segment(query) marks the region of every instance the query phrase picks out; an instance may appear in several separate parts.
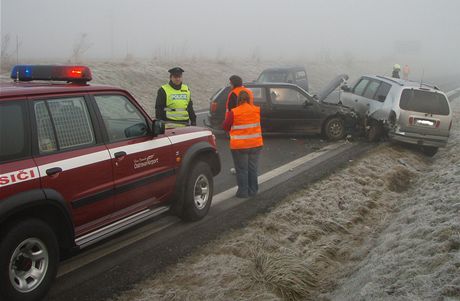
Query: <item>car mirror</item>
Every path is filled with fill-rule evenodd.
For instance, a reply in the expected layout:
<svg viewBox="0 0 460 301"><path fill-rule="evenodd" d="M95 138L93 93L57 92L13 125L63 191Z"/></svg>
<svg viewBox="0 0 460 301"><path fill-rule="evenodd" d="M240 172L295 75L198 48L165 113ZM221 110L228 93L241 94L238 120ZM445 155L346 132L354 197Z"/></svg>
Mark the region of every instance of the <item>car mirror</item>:
<svg viewBox="0 0 460 301"><path fill-rule="evenodd" d="M383 102L385 101L386 97L387 96L381 95L378 96L378 101Z"/></svg>
<svg viewBox="0 0 460 301"><path fill-rule="evenodd" d="M351 92L351 88L347 85L343 85L342 87L341 85L341 90L343 90L345 92Z"/></svg>
<svg viewBox="0 0 460 301"><path fill-rule="evenodd" d="M153 121L152 130L153 136L155 137L157 136L165 133L165 123L161 120L155 120Z"/></svg>
<svg viewBox="0 0 460 301"><path fill-rule="evenodd" d="M310 101L308 100L307 99L306 101L305 99L304 106L308 107L306 106L310 106L314 104Z"/></svg>

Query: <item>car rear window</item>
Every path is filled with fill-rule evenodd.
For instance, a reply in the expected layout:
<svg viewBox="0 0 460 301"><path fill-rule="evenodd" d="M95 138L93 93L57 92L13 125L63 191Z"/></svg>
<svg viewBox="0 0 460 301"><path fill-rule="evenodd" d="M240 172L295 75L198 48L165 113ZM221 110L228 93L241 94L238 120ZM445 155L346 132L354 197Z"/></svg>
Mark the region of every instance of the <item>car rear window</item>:
<svg viewBox="0 0 460 301"><path fill-rule="evenodd" d="M418 112L430 114L441 115L449 115L450 112L449 107L447 100L445 96L439 93L429 91L425 91L412 89L404 89L401 95L400 106L401 109Z"/></svg>
<svg viewBox="0 0 460 301"><path fill-rule="evenodd" d="M0 103L0 163L6 161L14 160L23 158L30 154L30 146L28 134L26 127L25 104L23 101L9 102Z"/></svg>

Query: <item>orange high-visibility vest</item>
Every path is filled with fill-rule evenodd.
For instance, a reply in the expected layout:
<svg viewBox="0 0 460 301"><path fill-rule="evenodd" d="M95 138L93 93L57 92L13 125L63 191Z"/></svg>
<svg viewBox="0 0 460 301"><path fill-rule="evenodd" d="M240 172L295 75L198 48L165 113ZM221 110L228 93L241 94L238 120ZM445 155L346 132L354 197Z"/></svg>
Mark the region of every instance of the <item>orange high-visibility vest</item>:
<svg viewBox="0 0 460 301"><path fill-rule="evenodd" d="M262 132L260 124L260 108L251 104L245 103L233 109L232 108L233 116L233 123L231 127L230 134L230 149L245 149L259 147L263 145Z"/></svg>
<svg viewBox="0 0 460 301"><path fill-rule="evenodd" d="M228 112L229 111L228 106L231 94L233 93L238 97L240 92L242 91L246 91L249 95L250 99L250 104L253 104L254 102L254 98L253 94L251 90L243 86L239 86L241 87L236 87L229 92L226 103L226 112Z"/></svg>

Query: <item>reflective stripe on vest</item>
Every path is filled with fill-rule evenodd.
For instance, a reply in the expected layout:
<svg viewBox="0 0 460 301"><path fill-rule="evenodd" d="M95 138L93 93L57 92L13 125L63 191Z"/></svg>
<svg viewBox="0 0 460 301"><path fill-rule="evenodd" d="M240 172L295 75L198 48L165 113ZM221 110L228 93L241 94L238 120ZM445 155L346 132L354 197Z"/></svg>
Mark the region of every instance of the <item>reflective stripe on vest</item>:
<svg viewBox="0 0 460 301"><path fill-rule="evenodd" d="M238 125L234 125L230 128L233 130L240 129L245 129L249 128L258 127L260 126L260 123L253 123L253 124Z"/></svg>
<svg viewBox="0 0 460 301"><path fill-rule="evenodd" d="M187 108L191 98L190 96L190 92L187 85L183 84L181 85L181 89L177 90L172 87L168 84L162 86L166 94L166 108L165 106L166 117L168 120L179 121L185 121L189 120L189 115L187 111Z"/></svg>
<svg viewBox="0 0 460 301"><path fill-rule="evenodd" d="M230 132L230 149L246 149L259 147L263 145L262 132L260 124L260 108L256 106L246 103L244 103L239 106L233 109L232 108L233 116L233 123Z"/></svg>
<svg viewBox="0 0 460 301"><path fill-rule="evenodd" d="M241 87L236 87L230 91L230 92L227 97L226 106L226 112L230 111L228 108L229 103L231 94L233 93L238 97L240 92L242 91L246 91L249 94L250 98L250 104L253 104L254 102L254 98L253 94L251 90L243 86L239 86Z"/></svg>
<svg viewBox="0 0 460 301"><path fill-rule="evenodd" d="M262 134L260 133L255 133L257 134L245 135L236 135L230 136L232 140L233 139L248 139L262 137Z"/></svg>

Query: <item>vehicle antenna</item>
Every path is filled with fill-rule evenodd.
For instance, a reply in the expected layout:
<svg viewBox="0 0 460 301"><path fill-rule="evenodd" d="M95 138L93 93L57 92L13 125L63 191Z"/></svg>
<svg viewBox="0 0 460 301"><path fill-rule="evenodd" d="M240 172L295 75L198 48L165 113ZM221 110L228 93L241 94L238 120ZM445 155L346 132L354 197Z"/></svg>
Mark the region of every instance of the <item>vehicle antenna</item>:
<svg viewBox="0 0 460 301"><path fill-rule="evenodd" d="M16 34L16 65L20 64L19 63L19 43L18 34ZM19 81L19 68L17 68L16 73L16 81Z"/></svg>
<svg viewBox="0 0 460 301"><path fill-rule="evenodd" d="M422 69L422 76L420 82L420 88L422 88L424 73L424 69Z"/></svg>

